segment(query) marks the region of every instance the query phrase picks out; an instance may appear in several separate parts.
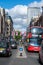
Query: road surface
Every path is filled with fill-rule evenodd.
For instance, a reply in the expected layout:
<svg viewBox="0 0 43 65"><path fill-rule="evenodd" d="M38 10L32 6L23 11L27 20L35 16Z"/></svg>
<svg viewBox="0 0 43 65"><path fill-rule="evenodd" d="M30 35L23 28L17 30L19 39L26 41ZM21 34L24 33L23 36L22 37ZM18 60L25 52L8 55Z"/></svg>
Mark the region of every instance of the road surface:
<svg viewBox="0 0 43 65"><path fill-rule="evenodd" d="M22 65L20 64L25 65L40 65L38 61L38 53L34 53L30 52L32 53L26 51L24 47L25 46L22 46L23 50L22 54L24 55L22 56L20 56L20 52L22 51L19 51L20 46L18 46L18 49L13 49L12 52L12 56L10 57L0 57L0 65Z"/></svg>

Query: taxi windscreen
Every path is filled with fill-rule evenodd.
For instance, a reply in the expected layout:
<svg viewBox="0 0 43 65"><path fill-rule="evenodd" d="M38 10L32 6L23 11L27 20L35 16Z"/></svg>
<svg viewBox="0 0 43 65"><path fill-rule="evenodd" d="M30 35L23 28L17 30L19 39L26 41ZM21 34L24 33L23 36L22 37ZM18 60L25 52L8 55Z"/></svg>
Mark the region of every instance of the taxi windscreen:
<svg viewBox="0 0 43 65"><path fill-rule="evenodd" d="M0 41L0 46L1 48L5 48L7 46L5 42Z"/></svg>

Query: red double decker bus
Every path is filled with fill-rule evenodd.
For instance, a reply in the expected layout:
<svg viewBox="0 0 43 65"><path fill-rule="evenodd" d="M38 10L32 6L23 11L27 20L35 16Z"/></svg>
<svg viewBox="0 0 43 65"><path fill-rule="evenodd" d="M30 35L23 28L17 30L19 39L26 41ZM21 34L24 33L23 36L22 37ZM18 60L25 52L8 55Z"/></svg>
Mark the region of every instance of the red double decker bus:
<svg viewBox="0 0 43 65"><path fill-rule="evenodd" d="M27 50L30 51L39 51L40 49L40 45L43 38L43 27L35 26L33 26L29 28L29 31L27 35L27 39L28 37L29 39Z"/></svg>

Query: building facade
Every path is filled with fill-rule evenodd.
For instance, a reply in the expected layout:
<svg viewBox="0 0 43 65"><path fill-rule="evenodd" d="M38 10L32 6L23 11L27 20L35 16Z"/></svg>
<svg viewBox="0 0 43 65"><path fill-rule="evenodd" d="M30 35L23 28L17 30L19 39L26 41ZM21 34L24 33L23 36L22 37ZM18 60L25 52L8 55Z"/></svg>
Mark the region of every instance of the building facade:
<svg viewBox="0 0 43 65"><path fill-rule="evenodd" d="M3 38L11 36L13 29L13 22L11 16L5 14L5 9L1 8L0 9L0 38L5 39Z"/></svg>
<svg viewBox="0 0 43 65"><path fill-rule="evenodd" d="M40 11L40 7L28 7L27 12L27 23L29 26L31 19L33 19L35 17L39 17L41 13Z"/></svg>
<svg viewBox="0 0 43 65"><path fill-rule="evenodd" d="M0 36L1 38L5 36L5 9L1 8L0 9Z"/></svg>
<svg viewBox="0 0 43 65"><path fill-rule="evenodd" d="M42 11L41 15L35 24L36 26L40 26L43 27L43 8L42 6Z"/></svg>
<svg viewBox="0 0 43 65"><path fill-rule="evenodd" d="M5 37L10 37L12 33L13 29L13 22L11 18L12 17L8 15L7 14L5 18L6 24L6 28Z"/></svg>

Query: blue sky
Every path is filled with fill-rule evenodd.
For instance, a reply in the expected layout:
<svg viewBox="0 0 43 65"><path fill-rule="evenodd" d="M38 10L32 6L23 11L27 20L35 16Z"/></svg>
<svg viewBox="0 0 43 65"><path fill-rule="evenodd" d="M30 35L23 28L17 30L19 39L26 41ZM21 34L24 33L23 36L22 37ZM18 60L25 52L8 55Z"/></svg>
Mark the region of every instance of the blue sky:
<svg viewBox="0 0 43 65"><path fill-rule="evenodd" d="M27 5L31 3L32 2L37 1L38 2L42 0L0 0L0 5L1 7L9 9L13 7L13 6L20 5Z"/></svg>

